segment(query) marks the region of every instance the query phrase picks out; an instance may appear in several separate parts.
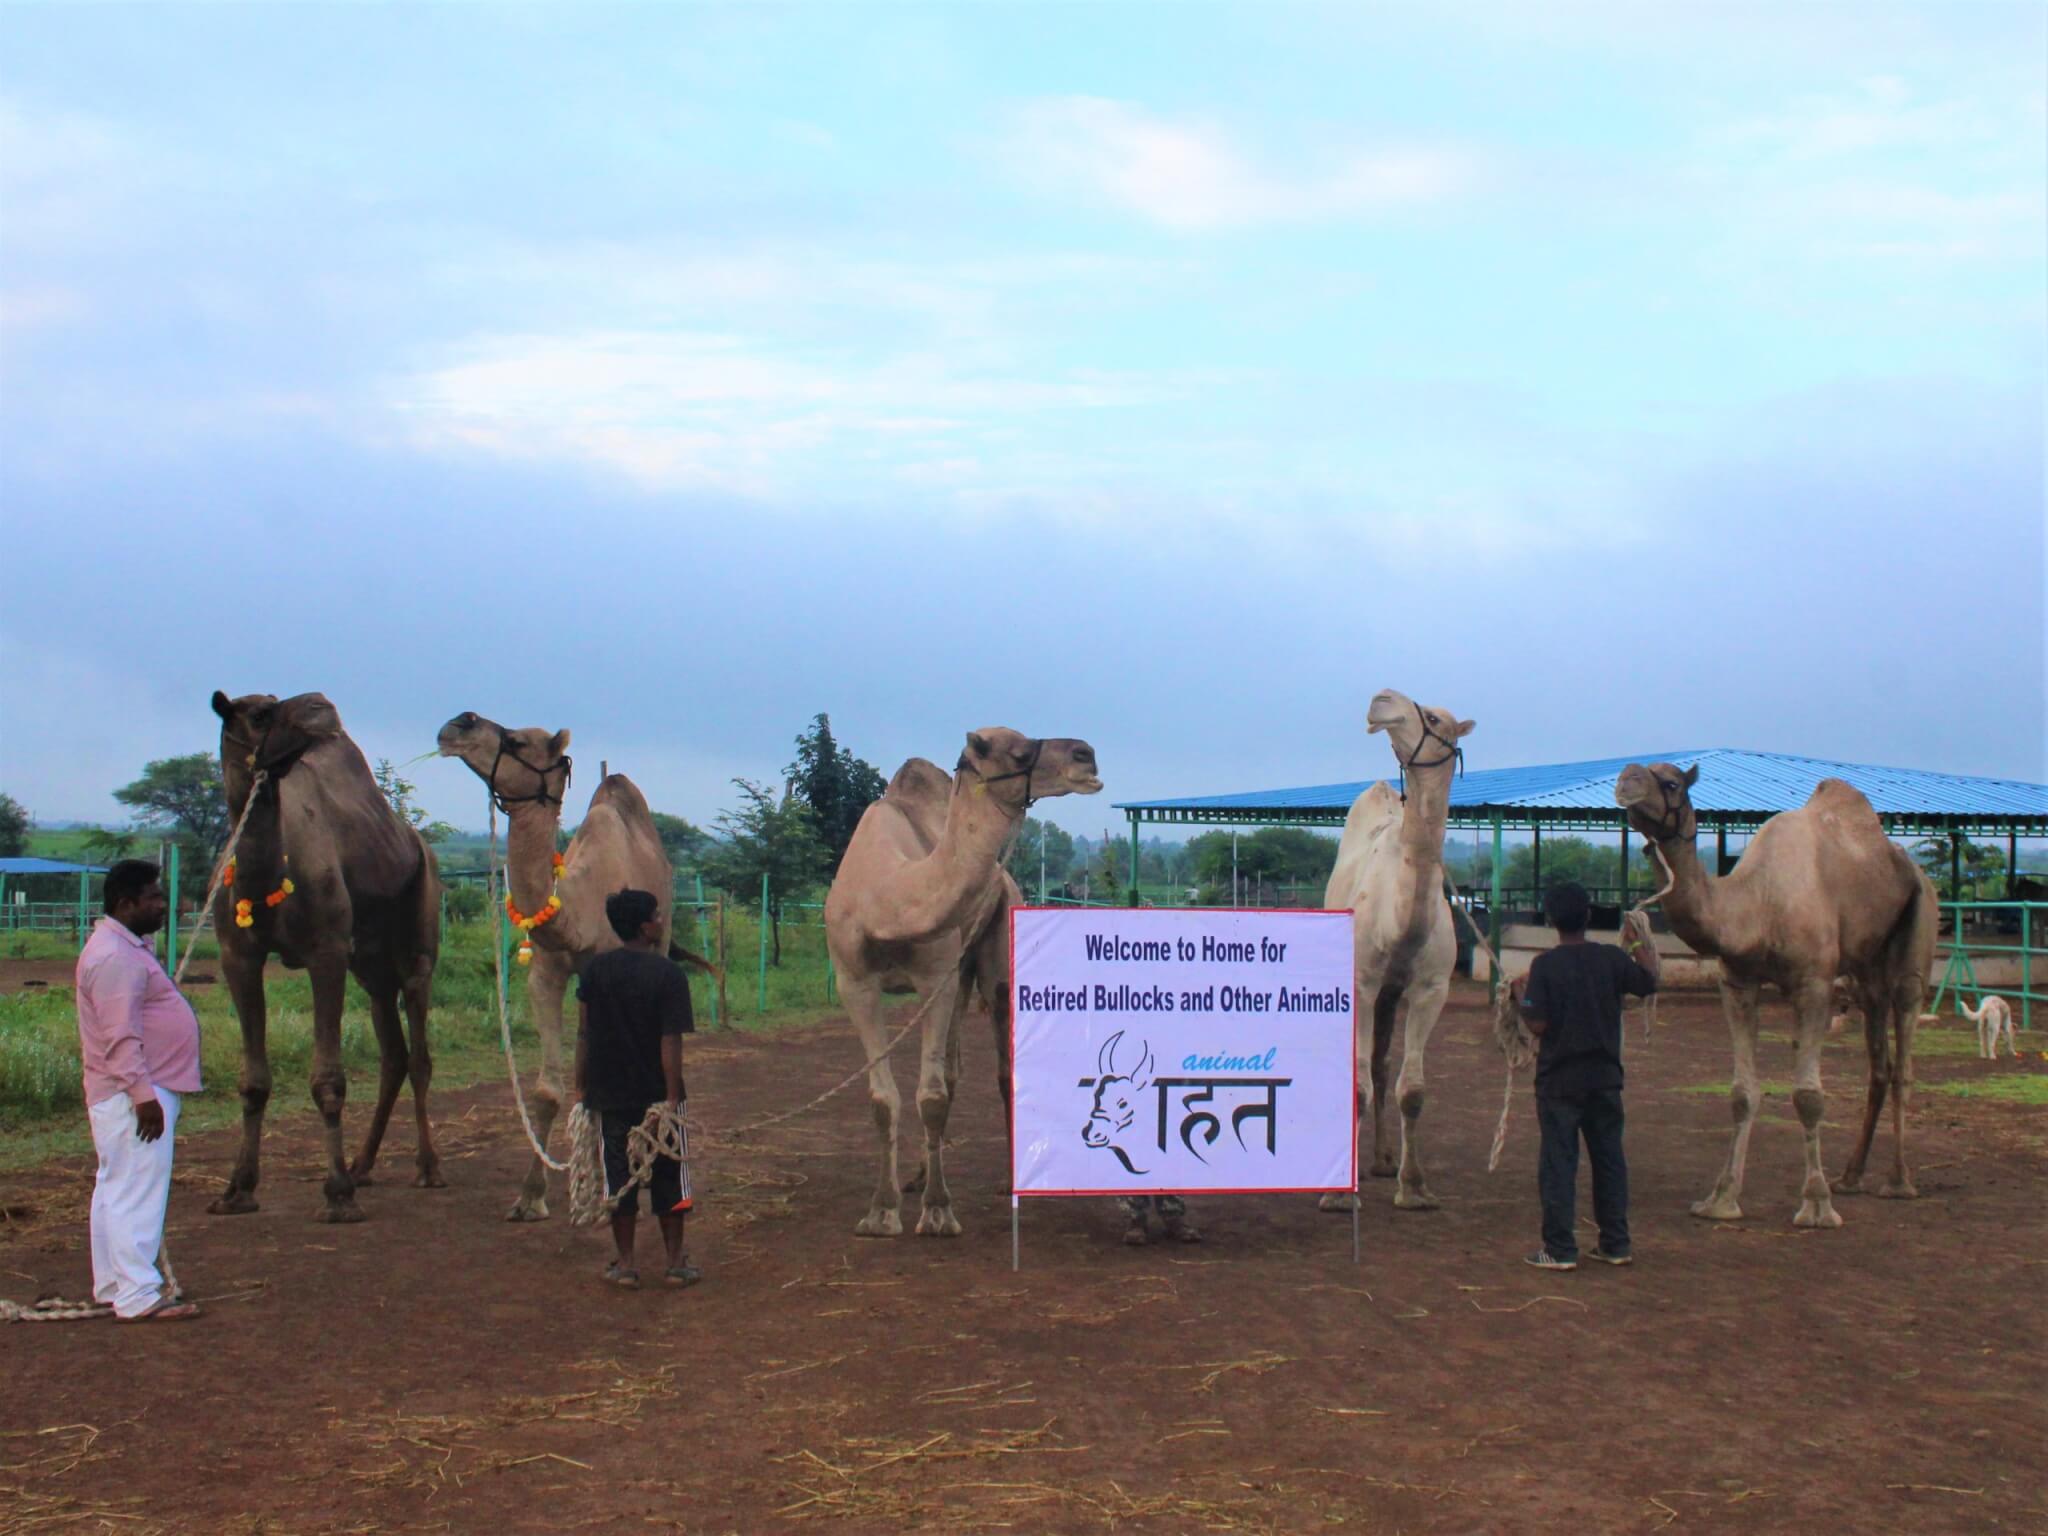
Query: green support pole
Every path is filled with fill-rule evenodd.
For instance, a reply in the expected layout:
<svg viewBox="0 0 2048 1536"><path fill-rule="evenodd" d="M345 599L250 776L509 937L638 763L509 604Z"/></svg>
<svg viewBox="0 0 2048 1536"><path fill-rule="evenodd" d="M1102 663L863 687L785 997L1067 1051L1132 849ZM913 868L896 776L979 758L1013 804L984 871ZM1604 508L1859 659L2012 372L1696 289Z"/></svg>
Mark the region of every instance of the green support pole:
<svg viewBox="0 0 2048 1536"><path fill-rule="evenodd" d="M765 1014L766 1002L766 983L769 953L769 928L768 913L770 894L769 875L764 871L761 888L760 946L759 953L759 977L757 993L757 1013Z"/></svg>
<svg viewBox="0 0 2048 1536"><path fill-rule="evenodd" d="M2023 976L2022 997L2022 1028L2031 1031L2031 1006L2034 979L2033 958L2031 939L2031 904L2021 907L2021 939Z"/></svg>
<svg viewBox="0 0 2048 1536"><path fill-rule="evenodd" d="M1129 813L1130 831L1130 886L1134 898L1136 896L1139 880L1139 858L1140 848L1139 825L1136 813Z"/></svg>
<svg viewBox="0 0 2048 1536"><path fill-rule="evenodd" d="M2016 830L2008 830L2008 857L2006 871L2006 895L2009 900L2016 895L2017 888L2018 873L2017 860L2017 837Z"/></svg>
<svg viewBox="0 0 2048 1536"><path fill-rule="evenodd" d="M86 917L89 899L90 874L82 869L79 878L79 886L76 928L81 950L87 937Z"/></svg>
<svg viewBox="0 0 2048 1536"><path fill-rule="evenodd" d="M1725 821L1716 823L1716 877L1727 875L1727 829Z"/></svg>
<svg viewBox="0 0 2048 1536"><path fill-rule="evenodd" d="M1960 834L1952 832L1950 836L1951 868L1950 896L1951 900L1959 901L1963 899L1960 876L1961 867L1960 854L1962 839ZM1956 935L1960 940L1962 915L1959 910L1956 914Z"/></svg>
<svg viewBox="0 0 2048 1536"><path fill-rule="evenodd" d="M166 861L167 881L170 898L166 934L166 969L175 975L178 963L179 861L179 848L175 842L168 846Z"/></svg>
<svg viewBox="0 0 2048 1536"><path fill-rule="evenodd" d="M1541 873L1541 823L1536 823L1532 829L1532 862L1535 906L1540 912L1543 904L1543 893Z"/></svg>
<svg viewBox="0 0 2048 1536"><path fill-rule="evenodd" d="M1621 891L1621 903L1625 908L1628 904L1629 874L1629 828L1625 819L1621 827L1619 868Z"/></svg>
<svg viewBox="0 0 2048 1536"><path fill-rule="evenodd" d="M11 910L6 903L6 878L4 873L0 873L0 912L6 913L7 919L5 926L12 927L12 915Z"/></svg>
<svg viewBox="0 0 2048 1536"><path fill-rule="evenodd" d="M1500 914L1503 872L1503 826L1500 812L1494 812L1491 819L1492 846L1491 869L1491 889L1489 905L1489 941L1496 957L1500 952L1502 926ZM1492 1000L1501 982L1499 967L1490 967L1488 999Z"/></svg>

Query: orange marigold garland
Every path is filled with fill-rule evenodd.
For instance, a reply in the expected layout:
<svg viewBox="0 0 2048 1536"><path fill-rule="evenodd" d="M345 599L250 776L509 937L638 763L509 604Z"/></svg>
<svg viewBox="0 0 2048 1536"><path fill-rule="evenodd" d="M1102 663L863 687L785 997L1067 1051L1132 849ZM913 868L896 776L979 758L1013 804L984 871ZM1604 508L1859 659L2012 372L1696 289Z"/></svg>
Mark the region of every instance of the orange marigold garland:
<svg viewBox="0 0 2048 1536"><path fill-rule="evenodd" d="M522 932L516 956L517 962L522 965L531 965L533 951L531 937L533 930L544 926L558 915L562 905L558 892L559 881L565 869L565 857L559 851L552 856L553 885L546 903L533 915L522 914L508 890L505 900L506 911L513 926Z"/></svg>
<svg viewBox="0 0 2048 1536"><path fill-rule="evenodd" d="M248 928L254 925L254 900L242 897L234 903L234 920L237 927ZM264 907L274 909L295 891L295 883L286 874L278 887L263 898ZM235 859L230 859L224 868L222 886L224 890L231 890L235 884L237 865Z"/></svg>

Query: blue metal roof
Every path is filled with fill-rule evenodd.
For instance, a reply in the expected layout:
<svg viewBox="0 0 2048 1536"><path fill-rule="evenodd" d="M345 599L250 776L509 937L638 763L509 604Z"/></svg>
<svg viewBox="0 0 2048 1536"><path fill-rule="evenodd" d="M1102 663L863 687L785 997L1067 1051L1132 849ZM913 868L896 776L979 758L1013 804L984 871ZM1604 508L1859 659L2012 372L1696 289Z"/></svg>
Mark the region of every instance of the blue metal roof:
<svg viewBox="0 0 2048 1536"><path fill-rule="evenodd" d="M30 856L0 857L0 875L105 873L105 866L83 865Z"/></svg>
<svg viewBox="0 0 2048 1536"><path fill-rule="evenodd" d="M1502 812L1507 821L1585 820L1619 823L1613 792L1616 779L1626 764L1665 761L1701 769L1691 800L1704 819L1752 822L1805 804L1822 778L1841 778L1862 791L1882 817L1908 822L1940 822L2048 833L2048 785L1725 748L1661 752L1578 762L1474 771L1452 781L1451 819L1468 822ZM1222 795L1118 804L1141 820L1202 821L1209 812L1222 822L1260 819L1341 821L1355 799L1376 780Z"/></svg>

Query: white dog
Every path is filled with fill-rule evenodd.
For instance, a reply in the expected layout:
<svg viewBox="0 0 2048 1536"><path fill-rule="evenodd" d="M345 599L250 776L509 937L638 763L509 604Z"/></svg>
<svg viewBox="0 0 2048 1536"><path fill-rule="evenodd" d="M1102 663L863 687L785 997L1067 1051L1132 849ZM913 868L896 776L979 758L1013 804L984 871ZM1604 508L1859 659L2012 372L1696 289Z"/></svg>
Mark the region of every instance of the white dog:
<svg viewBox="0 0 2048 1536"><path fill-rule="evenodd" d="M2007 1001L2000 995L1988 994L1983 997L1977 1010L1973 1011L1958 997L1957 1002L1959 1014L1977 1025L1980 1056L1995 1059L1998 1053L1998 1044L2002 1033L2012 1057L2018 1056L2012 1011Z"/></svg>

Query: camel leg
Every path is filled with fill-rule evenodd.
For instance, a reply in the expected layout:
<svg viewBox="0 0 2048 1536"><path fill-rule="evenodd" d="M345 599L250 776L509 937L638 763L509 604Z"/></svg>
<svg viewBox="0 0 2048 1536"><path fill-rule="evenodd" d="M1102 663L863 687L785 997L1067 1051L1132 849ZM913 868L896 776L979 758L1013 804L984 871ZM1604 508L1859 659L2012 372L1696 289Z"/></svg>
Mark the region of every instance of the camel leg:
<svg viewBox="0 0 2048 1536"><path fill-rule="evenodd" d="M1386 1102L1386 1071L1397 993L1375 991L1362 977L1358 982L1358 1019L1371 1018L1373 1032L1369 1040L1360 1039L1356 1050L1357 1068L1356 1101L1362 1134L1369 1113L1372 1119L1373 1157L1368 1170L1373 1177L1393 1177L1398 1166L1393 1156L1391 1122L1382 1120L1381 1112ZM1317 1204L1321 1211L1347 1213L1359 1208L1359 1197L1348 1191L1323 1195Z"/></svg>
<svg viewBox="0 0 2048 1536"><path fill-rule="evenodd" d="M1012 1053L1009 930L1007 910L1002 910L986 932L975 950L975 985L989 1012L994 1042L998 1084L1005 1117L1006 1135L1014 1131L1012 1101Z"/></svg>
<svg viewBox="0 0 2048 1536"><path fill-rule="evenodd" d="M940 985L950 991L931 1006L924 1024L917 1104L925 1135L926 1182L916 1231L918 1235L959 1236L961 1229L954 1211L944 1169L944 1140L958 1071L957 1038L965 1000L961 976L956 973Z"/></svg>
<svg viewBox="0 0 2048 1536"><path fill-rule="evenodd" d="M1918 977L1894 983L1893 997L1896 1044L1890 1060L1894 1156L1894 1165L1890 1178L1877 1192L1881 1198L1917 1198L1917 1191L1911 1180L1905 1157L1905 1113L1913 1084L1912 1049L1923 993Z"/></svg>
<svg viewBox="0 0 2048 1536"><path fill-rule="evenodd" d="M267 1056L267 1015L262 973L265 957L262 953L249 954L229 945L221 946L220 965L242 1031L243 1045L240 1090L243 1109L243 1128L240 1148L225 1189L208 1207L212 1214L249 1214L260 1209L255 1194L260 1178L260 1147L264 1117L273 1082Z"/></svg>
<svg viewBox="0 0 2048 1536"><path fill-rule="evenodd" d="M325 952L312 958L307 966L313 994L314 1046L309 1090L321 1116L327 1175L323 1183L324 1206L317 1219L330 1223L351 1223L363 1220L365 1215L355 1201L353 1181L343 1155L342 1119L347 1089L346 1070L342 1060L340 1039L347 975L345 955Z"/></svg>
<svg viewBox="0 0 2048 1536"><path fill-rule="evenodd" d="M534 1133L541 1146L546 1147L562 1101L562 1004L573 969L567 954L537 949L529 970L528 993L534 1024L541 1044L541 1067L526 1101ZM510 1222L532 1222L548 1219L548 1168L537 1154L531 1162L519 1196L505 1218Z"/></svg>
<svg viewBox="0 0 2048 1536"><path fill-rule="evenodd" d="M897 1124L901 1098L884 1051L890 1038L883 1017L883 996L878 983L865 977L857 978L840 966L840 990L845 1007L858 1033L865 1060L872 1063L868 1070L871 1109L879 1141L880 1164L878 1181L867 1213L855 1226L856 1235L878 1237L901 1235L900 1194L897 1184Z"/></svg>
<svg viewBox="0 0 2048 1536"><path fill-rule="evenodd" d="M1447 1000L1449 985L1447 977L1442 982L1430 983L1408 997L1404 1021L1404 1059L1396 1090L1402 1133L1399 1183L1394 1200L1395 1207L1408 1210L1438 1209L1439 1202L1427 1189L1419 1148L1418 1129L1425 1096L1425 1047Z"/></svg>
<svg viewBox="0 0 2048 1536"><path fill-rule="evenodd" d="M431 960L423 957L415 962L415 973L402 988L410 1035L409 1072L415 1114L417 1143L415 1188L445 1188L440 1157L433 1141L428 1102L433 1066L428 1034L428 1022L431 992Z"/></svg>
<svg viewBox="0 0 2048 1536"><path fill-rule="evenodd" d="M398 1015L396 989L380 983L370 994L372 1024L379 1046L380 1064L378 1096L362 1146L349 1171L352 1182L359 1188L372 1183L374 1166L395 1102L406 1080L409 1063L405 1035Z"/></svg>
<svg viewBox="0 0 2048 1536"><path fill-rule="evenodd" d="M1720 988L1733 1049L1733 1078L1729 1103L1735 1128L1725 1165L1710 1195L1691 1206L1692 1214L1707 1220L1735 1220L1742 1216L1739 1200L1744 1175L1747 1147L1761 1098L1755 1059L1758 1025L1759 986L1751 984L1735 984L1724 979Z"/></svg>
<svg viewBox="0 0 2048 1536"><path fill-rule="evenodd" d="M1821 1156L1820 1129L1826 1105L1819 1064L1830 1015L1830 982L1811 982L1799 988L1793 999L1796 1039L1793 1101L1803 1130L1805 1166L1801 1203L1793 1219L1797 1227L1839 1228L1843 1218L1834 1210Z"/></svg>
<svg viewBox="0 0 2048 1536"><path fill-rule="evenodd" d="M1866 989L1863 1001L1868 1072L1868 1081L1864 1114L1856 1142L1842 1175L1832 1186L1836 1194L1857 1194L1862 1192L1862 1180L1869 1152L1886 1097L1891 1075L1885 1011L1876 994Z"/></svg>

